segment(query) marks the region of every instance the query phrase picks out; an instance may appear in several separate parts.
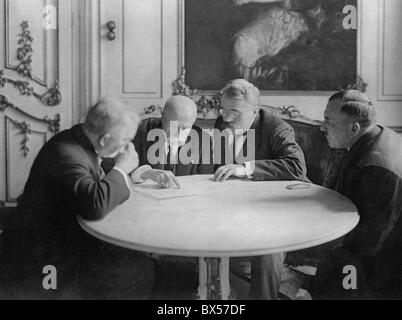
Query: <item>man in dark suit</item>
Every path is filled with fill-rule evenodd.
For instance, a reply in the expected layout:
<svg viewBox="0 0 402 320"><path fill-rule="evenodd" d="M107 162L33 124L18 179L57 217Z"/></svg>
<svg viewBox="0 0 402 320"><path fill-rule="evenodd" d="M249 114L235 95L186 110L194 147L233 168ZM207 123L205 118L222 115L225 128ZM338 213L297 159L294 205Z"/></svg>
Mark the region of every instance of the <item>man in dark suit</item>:
<svg viewBox="0 0 402 320"><path fill-rule="evenodd" d="M166 187L177 187L178 183L174 176L183 176L201 174L213 174L213 166L211 157L207 159L209 163L203 163L202 155L203 139L207 139L205 144L209 147L209 138L208 134L203 134L200 128L194 124L197 116L197 107L194 101L187 97L181 96L174 96L167 101L164 107L162 118L151 118L143 121L139 128L134 141L135 147L139 155L140 168L136 173L136 179L133 175L134 180L145 180L149 179L166 185Z"/></svg>
<svg viewBox="0 0 402 320"><path fill-rule="evenodd" d="M85 298L139 298L151 292L153 277L153 263L138 255L97 241L84 233L79 226L76 219L77 215L89 221L101 220L115 208L130 197L130 180L128 175L138 167L138 157L133 145L129 142L134 138L139 122L139 117L130 109L118 101L110 99L103 99L90 109L84 123L62 132L51 139L42 149L35 160L12 222L10 229L16 231L4 234L10 238L9 246L14 262L13 269L9 270L7 277L12 278L16 281L11 284L14 289L15 298L53 298L68 297L69 289L74 290L78 279ZM45 291L42 285L44 267L49 265L56 267L58 287L56 291ZM103 158L115 158L115 166L108 172L103 172L100 165ZM129 269L133 274L123 277ZM138 287L143 291L137 292Z"/></svg>
<svg viewBox="0 0 402 320"><path fill-rule="evenodd" d="M174 96L166 101L163 111L162 118L152 118L144 120L140 126L134 141L135 147L138 153L140 166L132 176L133 182L138 183L147 180L151 180L167 188L176 188L181 186L175 177L202 174L213 174L214 170L211 153L205 164L202 159L203 143L210 151L210 138L207 133L203 134L200 128L194 124L197 116L197 106L190 98L182 96ZM158 279L153 297L157 299L183 297L183 287L190 291L194 289L192 286L197 283L197 260L193 259L162 256L156 256L156 274Z"/></svg>
<svg viewBox="0 0 402 320"><path fill-rule="evenodd" d="M322 129L327 138L329 146L334 149L344 149L348 151L342 162L341 173L336 184L336 190L352 200L359 211L360 221L357 227L344 238L343 244L333 249L319 265L312 292L313 298L319 299L384 298L402 298L392 295L392 291L398 288L394 278L400 278L402 267L402 223L401 219L402 207L402 138L396 133L389 129L376 124L376 110L366 95L358 91L348 90L339 92L331 97L325 111L325 122ZM351 273L343 274L346 266L355 268ZM347 281L352 287L345 286L345 279L349 274L352 278Z"/></svg>
<svg viewBox="0 0 402 320"><path fill-rule="evenodd" d="M258 89L250 83L244 80L235 80L222 90L221 108L220 110L221 116L217 121L215 127L221 131L226 130L233 133L233 143L229 143L233 149L233 163L220 163L215 174L216 181L222 182L230 177L249 178L255 181L290 180L306 180L306 167L303 152L295 140L294 130L287 123L276 116L260 108L260 95ZM244 137L250 131L254 131L252 136L254 148L253 152L247 157L252 159L238 164L239 155L247 155L247 141ZM222 160L227 150L222 148Z"/></svg>
<svg viewBox="0 0 402 320"><path fill-rule="evenodd" d="M225 155L228 150L233 153L229 161L219 164L215 173L215 181L224 183L229 177L246 178L256 181L291 180L307 180L305 162L303 152L296 142L293 129L284 121L260 108L260 94L258 89L253 85L245 80L240 79L231 81L221 92L221 116L217 121L215 127L219 130L229 132L221 141L215 141L214 151L218 150L215 145L221 144L221 160L229 158ZM278 299L281 274L285 255L281 253L252 259L251 276L251 288L250 297L254 299ZM216 153L213 158L216 162Z"/></svg>

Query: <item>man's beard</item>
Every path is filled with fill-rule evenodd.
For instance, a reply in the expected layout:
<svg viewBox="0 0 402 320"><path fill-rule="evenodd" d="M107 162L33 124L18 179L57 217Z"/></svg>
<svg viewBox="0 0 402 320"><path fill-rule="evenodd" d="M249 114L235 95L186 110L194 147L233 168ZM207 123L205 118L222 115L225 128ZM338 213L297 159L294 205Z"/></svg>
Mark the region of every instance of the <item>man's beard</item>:
<svg viewBox="0 0 402 320"><path fill-rule="evenodd" d="M177 148L181 147L186 144L186 141L184 140L180 140L174 139L172 140L168 139L167 145L168 143L169 147L173 148Z"/></svg>

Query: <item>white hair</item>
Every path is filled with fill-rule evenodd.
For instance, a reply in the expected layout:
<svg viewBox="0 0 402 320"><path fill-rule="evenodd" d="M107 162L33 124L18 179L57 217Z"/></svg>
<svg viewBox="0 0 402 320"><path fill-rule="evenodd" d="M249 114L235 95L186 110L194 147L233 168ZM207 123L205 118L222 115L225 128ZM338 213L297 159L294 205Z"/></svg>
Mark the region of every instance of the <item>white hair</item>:
<svg viewBox="0 0 402 320"><path fill-rule="evenodd" d="M130 108L121 102L117 100L109 98L101 98L88 112L84 124L85 127L91 132L98 135L102 135L108 133L112 130L118 127L127 126L137 127L140 123L140 119L139 115L134 111L136 110Z"/></svg>

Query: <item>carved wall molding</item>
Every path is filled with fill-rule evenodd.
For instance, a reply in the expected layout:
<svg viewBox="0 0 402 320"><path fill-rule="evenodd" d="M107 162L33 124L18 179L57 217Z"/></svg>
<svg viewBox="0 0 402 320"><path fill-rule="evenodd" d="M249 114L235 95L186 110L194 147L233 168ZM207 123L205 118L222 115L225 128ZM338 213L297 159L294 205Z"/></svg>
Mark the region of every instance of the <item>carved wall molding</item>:
<svg viewBox="0 0 402 320"><path fill-rule="evenodd" d="M304 123L316 126L320 126L322 125L322 121L312 119L302 114L301 113L295 106L291 105L290 106L274 107L266 105L262 105L262 108L278 116L283 119L288 120Z"/></svg>
<svg viewBox="0 0 402 320"><path fill-rule="evenodd" d="M20 149L23 154L23 155L25 159L28 155L30 151L28 144L29 140L29 135L32 134L32 130L31 125L26 122L27 121L19 122L17 121L8 117L7 116L7 120L11 122L14 126L17 130L18 129L20 134L23 135L23 139L21 142L21 147Z"/></svg>
<svg viewBox="0 0 402 320"><path fill-rule="evenodd" d="M22 31L19 35L18 43L20 46L17 50L17 59L19 63L17 67L9 66L6 68L16 71L21 76L37 83L42 86L46 87L48 86L32 74L32 57L33 51L32 44L34 40L29 29L29 22L24 20L21 24ZM45 105L51 107L59 105L61 103L62 97L59 87L59 81L56 80L52 88L49 88L45 93L41 94L37 93L28 81L20 81L5 77L4 70L0 70L0 87L4 87L8 83L12 85L20 91L21 95L28 96L33 96L43 103Z"/></svg>
<svg viewBox="0 0 402 320"><path fill-rule="evenodd" d="M13 7L12 3L16 1L8 0L4 0L5 4L5 12L4 10L5 17L6 29L11 27L9 23L13 21L13 17L11 17L11 12L12 14ZM8 58L9 58L9 50L10 44L9 40L10 36L6 31L5 51L6 57L6 69L15 70L17 69L17 66L13 66L10 62ZM41 79L32 74L31 76L33 81L44 87L50 86L47 84L46 77L43 79ZM57 21L59 21L59 11L58 9L59 5L59 1L55 1L57 2L56 7L55 17L52 17ZM25 20L20 24L22 32L26 26L29 32L29 23L25 25ZM20 41L24 35L26 39L30 38L25 36L29 33L19 32ZM58 61L57 64L57 70L54 71L57 73L56 78L57 80L59 77ZM59 32L57 28L57 39L59 39ZM58 60L59 53L58 51L57 58L57 62ZM44 20L41 21L44 23ZM33 43L33 38L32 41Z"/></svg>
<svg viewBox="0 0 402 320"><path fill-rule="evenodd" d="M197 94L197 90L192 90L186 83L186 71L185 67L181 67L181 72L178 78L174 81L172 85L173 89L173 95L181 95L189 97Z"/></svg>
<svg viewBox="0 0 402 320"><path fill-rule="evenodd" d="M4 112L7 108L9 108L13 109L26 116L27 116L32 119L35 120L47 123L49 126L49 131L55 134L57 134L60 130L60 123L61 119L60 114L56 114L54 118L53 119L46 116L43 118L36 117L27 113L27 112L23 111L20 107L16 106L10 102L8 100L4 95L0 95L0 112Z"/></svg>
<svg viewBox="0 0 402 320"><path fill-rule="evenodd" d="M32 72L32 65L31 67L33 49L32 45L34 40L29 29L29 21L24 21L20 25L22 30L20 34L19 33L20 38L17 43L21 46L17 50L17 59L21 63L15 68L19 75L33 79ZM37 82L42 85L44 84Z"/></svg>
<svg viewBox="0 0 402 320"><path fill-rule="evenodd" d="M59 133L60 129L60 123L61 119L60 114L56 114L54 118L51 118L47 116L43 118L39 118L31 115L27 113L20 108L16 106L10 102L8 100L4 95L0 95L0 112L4 112L8 108L12 109L17 111L23 115L28 117L34 120L46 123L48 125L48 129L51 133L55 134ZM8 118L9 121L13 123L13 124L20 132L20 134L24 136L21 147L21 151L22 151L25 158L30 152L28 144L29 142L29 137L32 133L31 125L25 121L21 122Z"/></svg>
<svg viewBox="0 0 402 320"><path fill-rule="evenodd" d="M200 91L196 89L191 89L186 83L186 71L184 67L182 67L180 76L172 83L173 95L182 95L190 98L194 100L198 107L198 111L203 114L204 119L210 119L218 117L221 103L220 100L220 93L213 93L208 95L204 94L200 95L198 94ZM283 119L292 120L308 123L314 125L319 126L323 123L317 120L311 119L301 114L301 112L293 105L288 106L276 107L265 105L261 105L262 108L277 115ZM360 76L357 76L355 83L349 85L345 88L340 88L337 90L358 90L365 93L368 86ZM161 107L152 105L144 109L146 114L150 114L162 109Z"/></svg>
<svg viewBox="0 0 402 320"><path fill-rule="evenodd" d="M220 107L220 98L219 94L206 95L202 95L197 98L199 90L195 89L191 89L186 83L186 69L182 66L181 73L179 76L172 84L173 91L173 95L180 95L188 97L194 100L198 107L198 111L202 113L205 117L211 111L218 110Z"/></svg>
<svg viewBox="0 0 402 320"><path fill-rule="evenodd" d="M180 76L172 83L173 90L173 95L181 95L186 96L194 100L198 107L198 111L203 114L204 119L218 118L219 114L218 111L221 105L220 93L197 96L199 91L195 89L191 89L186 83L186 71L183 66ZM297 120L304 122L320 126L321 122L303 116L299 110L294 106L270 107L272 106L262 105L261 107L283 118ZM160 106L152 106L145 108L145 113L150 114L162 109ZM357 83L362 88L364 83L360 77L355 85L349 85L347 89L357 88Z"/></svg>
<svg viewBox="0 0 402 320"><path fill-rule="evenodd" d="M34 149L39 151L45 144L48 139L48 130L40 131L34 130L28 122L24 121L20 122L7 116L4 117L5 127L6 157L5 156L6 172L6 203L13 203L17 202L17 199L21 192L20 187L16 189L15 181L16 183L15 175L19 175L20 171L25 171L25 174L29 174L29 169L25 166L34 159L35 155L30 154L31 152L28 142L32 143ZM15 148L17 139L19 142L19 147ZM15 135L23 135L20 139ZM21 158L17 155L22 153Z"/></svg>
<svg viewBox="0 0 402 320"><path fill-rule="evenodd" d="M159 105L151 105L147 107L144 110L145 114L147 115L151 114L158 113L162 114L163 110L163 108Z"/></svg>
<svg viewBox="0 0 402 320"><path fill-rule="evenodd" d="M45 105L50 107L57 106L61 101L61 94L59 90L59 85L56 81L54 88L51 88L46 92L42 94L38 94L30 84L29 82L25 81L19 81L4 77L4 71L0 69L0 87L5 87L5 84L9 83L10 84L20 91L21 95L26 96L33 96L39 100Z"/></svg>

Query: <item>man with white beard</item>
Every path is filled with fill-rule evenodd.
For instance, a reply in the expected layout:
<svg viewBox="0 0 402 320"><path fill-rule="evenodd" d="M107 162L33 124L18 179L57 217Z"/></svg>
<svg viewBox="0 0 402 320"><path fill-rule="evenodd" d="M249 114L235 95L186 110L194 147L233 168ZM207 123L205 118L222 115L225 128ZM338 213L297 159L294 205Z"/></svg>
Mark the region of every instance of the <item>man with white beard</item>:
<svg viewBox="0 0 402 320"><path fill-rule="evenodd" d="M213 174L214 168L210 158L210 163L203 163L202 155L203 137L202 131L198 126L194 125L197 115L197 107L194 101L187 97L183 96L174 96L167 101L164 107L162 118L151 118L143 121L139 128L134 141L135 147L139 155L139 159L140 167L132 177L135 182L138 182L150 179L168 188L180 187L174 176L183 176L201 174ZM191 161L184 163L185 162L183 148L186 144L188 152L197 152L196 159L194 159L194 155L190 155Z"/></svg>

